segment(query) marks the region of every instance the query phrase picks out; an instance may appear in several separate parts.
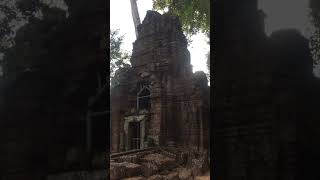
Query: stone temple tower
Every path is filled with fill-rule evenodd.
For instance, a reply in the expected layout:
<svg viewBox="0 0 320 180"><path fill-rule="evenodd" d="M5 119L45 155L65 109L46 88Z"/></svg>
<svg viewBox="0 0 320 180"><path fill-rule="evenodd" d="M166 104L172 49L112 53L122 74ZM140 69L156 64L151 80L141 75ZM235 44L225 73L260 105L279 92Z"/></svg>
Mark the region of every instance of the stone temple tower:
<svg viewBox="0 0 320 180"><path fill-rule="evenodd" d="M264 33L263 19L262 12L258 10L257 0L240 1L220 0L213 7L216 14L216 37L214 67L215 81L213 104L214 112L212 129L213 135L211 139L213 146L214 179L235 180L235 179L252 180L262 179L267 180L281 179L305 179L309 173L304 173L301 177L297 178L297 170L311 171L307 163L313 161L309 151L302 152L296 147L317 147L310 144L310 140L312 129L308 124L316 125L316 121L312 121L311 108L307 101L317 96L309 90L316 83L312 77L312 60L307 40L298 31L290 29L273 32L269 38Z"/></svg>
<svg viewBox="0 0 320 180"><path fill-rule="evenodd" d="M131 63L132 67L118 71L119 77L119 84L114 87L111 91L111 152L116 152L134 149L139 149L151 146L166 145L167 143L174 144L178 146L189 146L198 149L207 149L209 146L208 136L209 132L209 89L206 75L202 72L193 73L190 61L190 55L187 49L187 42L186 37L182 33L180 21L177 17L166 15L162 15L154 11L148 11L146 16L141 25L138 27L139 35L138 39L134 42Z"/></svg>

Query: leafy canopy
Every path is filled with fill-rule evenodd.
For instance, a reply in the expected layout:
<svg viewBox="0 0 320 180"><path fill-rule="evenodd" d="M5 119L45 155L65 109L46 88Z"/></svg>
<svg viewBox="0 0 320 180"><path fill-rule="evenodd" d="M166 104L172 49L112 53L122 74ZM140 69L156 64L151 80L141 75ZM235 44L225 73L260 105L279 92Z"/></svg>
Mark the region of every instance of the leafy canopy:
<svg viewBox="0 0 320 180"><path fill-rule="evenodd" d="M166 11L170 14L173 14L178 16L179 17L182 24L182 28L185 33L190 37L190 36L195 34L200 31L201 32L206 33L208 34L210 30L210 0L153 0L153 9L155 10L159 10Z"/></svg>
<svg viewBox="0 0 320 180"><path fill-rule="evenodd" d="M126 68L130 67L129 61L130 57L129 52L125 51L121 49L121 45L123 44L123 40L124 36L123 35L119 35L119 31L118 29L116 30L110 30L110 77L111 87L112 87L117 84L118 78L118 74L116 73L124 68Z"/></svg>

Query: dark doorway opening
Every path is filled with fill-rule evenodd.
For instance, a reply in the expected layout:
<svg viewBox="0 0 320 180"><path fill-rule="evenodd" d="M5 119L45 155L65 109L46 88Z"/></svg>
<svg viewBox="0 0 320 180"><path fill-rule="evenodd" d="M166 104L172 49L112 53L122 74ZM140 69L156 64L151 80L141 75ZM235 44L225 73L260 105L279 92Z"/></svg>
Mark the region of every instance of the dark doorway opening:
<svg viewBox="0 0 320 180"><path fill-rule="evenodd" d="M128 133L129 135L129 148L130 150L135 149L140 149L140 122L130 122L129 125Z"/></svg>

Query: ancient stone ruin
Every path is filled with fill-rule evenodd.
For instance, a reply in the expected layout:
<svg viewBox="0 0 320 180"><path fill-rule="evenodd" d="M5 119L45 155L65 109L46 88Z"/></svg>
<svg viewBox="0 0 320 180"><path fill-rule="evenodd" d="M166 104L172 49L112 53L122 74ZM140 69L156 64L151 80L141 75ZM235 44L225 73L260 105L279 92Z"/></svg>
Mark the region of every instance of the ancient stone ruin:
<svg viewBox="0 0 320 180"><path fill-rule="evenodd" d="M318 118L316 107L319 103L319 81L312 74L312 65L313 61L311 57L307 39L302 36L298 31L289 29L275 32L268 38L264 32L262 13L257 9L257 0L252 0L239 2L228 0L216 2L213 10L216 14L216 44L214 64L215 82L213 105L214 113L212 129L213 133L212 137L214 160L213 158L214 169L212 173L215 179L231 180L238 179L253 180L262 179L266 180L283 179L310 179L316 174L310 163L317 161L311 158L318 158L319 146L316 141Z"/></svg>
<svg viewBox="0 0 320 180"><path fill-rule="evenodd" d="M150 146L157 145L164 145L171 140L178 145L183 145L198 148L208 148L208 140L209 94L206 76L203 72L192 73L192 68L190 62L190 57L187 47L187 41L181 30L181 26L177 18L166 15L162 15L152 11L148 11L145 19L139 28L139 38L135 41L131 61L132 67L123 72L122 78L118 86L111 90L111 113L112 127L111 139L112 141L111 152L118 152L133 149L139 149Z"/></svg>
<svg viewBox="0 0 320 180"><path fill-rule="evenodd" d="M139 179L144 180L146 179L151 180L155 179L166 180L178 180L182 179L187 180L192 180L203 176L209 179L210 177L209 168L208 155L198 151L189 151L185 149L177 148L169 147L171 148L152 148L145 150L141 151L137 151L134 153L129 153L125 155L121 154L113 154L110 164L110 180L123 179Z"/></svg>
<svg viewBox="0 0 320 180"><path fill-rule="evenodd" d="M107 157L107 130L109 116L106 112L108 103L107 98L107 90L109 85L104 77L108 76L106 70L106 48L102 38L107 28L106 24L107 2L103 0L81 1L65 0L69 8L69 18L64 20L57 9L49 9L43 12L45 20L30 19L30 23L19 30L15 39L16 45L6 53L4 70L5 74L0 80L0 128L0 180L30 180L57 179L62 180L69 179L84 179L97 180L106 179ZM33 7L34 2L28 2Z"/></svg>
<svg viewBox="0 0 320 180"><path fill-rule="evenodd" d="M193 73L190 61L190 55L187 49L187 42L186 37L182 33L180 21L177 17L165 14L163 15L153 11L148 11L146 16L142 23L138 28L139 36L133 45L133 50L131 60L132 67L119 71L120 77L119 84L112 89L110 98L111 104L111 153L125 152L135 150L141 150L149 148L159 148L169 146L174 149L186 148L198 152L208 152L209 148L209 89L206 75L202 72ZM161 159L165 159L163 152L171 152L172 150L160 150L156 153L149 155ZM115 166L124 166L121 164L116 164L114 161L111 165L111 176L113 178ZM147 163L148 155L143 155L140 159L142 163ZM139 173L133 175L145 175L145 178L154 174ZM175 158L170 157L166 163L174 162ZM132 165L133 168L144 165ZM172 153L176 156L182 153ZM178 167L178 164L174 163L174 167ZM156 167L160 171L163 167ZM123 163L119 159L117 163Z"/></svg>

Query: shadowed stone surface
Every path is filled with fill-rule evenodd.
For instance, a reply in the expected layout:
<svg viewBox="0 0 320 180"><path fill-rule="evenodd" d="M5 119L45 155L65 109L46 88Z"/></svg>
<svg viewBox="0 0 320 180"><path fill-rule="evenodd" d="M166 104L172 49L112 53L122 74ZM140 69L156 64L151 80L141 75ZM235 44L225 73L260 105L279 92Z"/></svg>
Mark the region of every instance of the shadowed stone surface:
<svg viewBox="0 0 320 180"><path fill-rule="evenodd" d="M58 9L49 9L43 12L45 20L30 19L30 23L19 30L16 37L16 46L6 52L4 67L5 74L0 81L1 90L0 97L2 103L0 114L1 124L0 137L0 173L0 179L45 179L47 175L60 174L69 171L84 171L94 167L98 169L106 169L105 154L103 163L96 158L92 163L92 155L106 153L106 145L107 139L106 134L108 122L104 120L97 128L94 122L95 133L92 138L101 141L92 145L93 152L86 152L85 145L86 126L85 119L88 108L88 99L96 94L97 84L97 74L107 77L105 65L106 49L101 45L106 31L106 1L94 0L89 3L81 1L66 0L70 15L67 20ZM102 108L106 108L107 102L103 100ZM99 178L106 178L105 174Z"/></svg>
<svg viewBox="0 0 320 180"><path fill-rule="evenodd" d="M319 177L311 164L313 158L318 159L319 155L313 151L319 148L319 143L309 141L308 137L318 138L315 132L318 125L316 121L318 118L315 101L319 102L319 95L315 92L319 90L319 81L313 76L312 61L308 41L298 31L290 29L274 32L270 37L266 36L263 30L263 19L259 18L260 12L257 7L257 0L251 0L244 2L237 2L229 0L215 2L216 24L216 31L217 37L214 62L215 84L213 105L214 111L212 135L214 162L215 166L213 174L214 179L232 180L237 179L255 180L260 179L268 180L281 179L310 179L306 177Z"/></svg>
<svg viewBox="0 0 320 180"><path fill-rule="evenodd" d="M136 176L141 175L142 171L142 167L141 165L127 162L115 163L117 162L111 162L110 165L110 179L114 180L119 179L132 177Z"/></svg>
<svg viewBox="0 0 320 180"><path fill-rule="evenodd" d="M197 177L205 174L209 169L209 163L206 156L200 154L196 151L189 151L184 149L179 152L176 148L174 152L171 148L169 149L161 148L152 153L147 153L141 156L136 164L141 165L141 171L139 175L144 178L148 179L161 178L159 179L172 180L189 179L191 180ZM117 158L112 160L111 166L110 168L111 174L117 174L112 178L116 179L115 177L122 173L122 176L126 176L128 178L132 178L135 176L128 177L124 169L117 166L120 164L131 164L128 162L121 161L126 158ZM184 151L188 154L185 163L178 163L179 154ZM170 156L167 155L170 154Z"/></svg>

